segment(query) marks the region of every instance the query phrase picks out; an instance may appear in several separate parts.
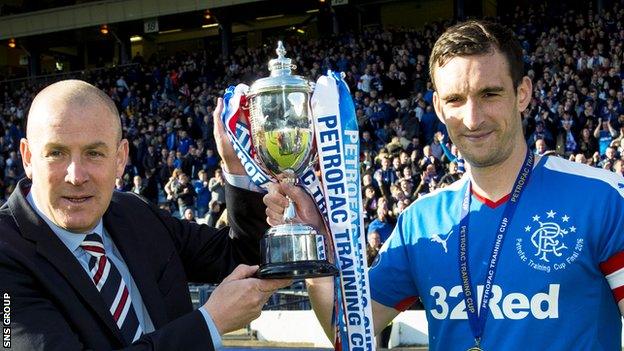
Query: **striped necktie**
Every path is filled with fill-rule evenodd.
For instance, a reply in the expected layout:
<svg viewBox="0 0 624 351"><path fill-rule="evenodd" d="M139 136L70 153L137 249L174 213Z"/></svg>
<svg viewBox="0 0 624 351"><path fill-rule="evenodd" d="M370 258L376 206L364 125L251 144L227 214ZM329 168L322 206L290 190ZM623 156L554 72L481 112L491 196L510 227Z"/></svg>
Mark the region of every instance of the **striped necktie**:
<svg viewBox="0 0 624 351"><path fill-rule="evenodd" d="M106 255L101 236L97 234L88 234L80 246L91 255L89 262L89 274L114 319L124 338L128 343L132 343L141 336L143 332L132 304L128 289L118 270L113 263Z"/></svg>

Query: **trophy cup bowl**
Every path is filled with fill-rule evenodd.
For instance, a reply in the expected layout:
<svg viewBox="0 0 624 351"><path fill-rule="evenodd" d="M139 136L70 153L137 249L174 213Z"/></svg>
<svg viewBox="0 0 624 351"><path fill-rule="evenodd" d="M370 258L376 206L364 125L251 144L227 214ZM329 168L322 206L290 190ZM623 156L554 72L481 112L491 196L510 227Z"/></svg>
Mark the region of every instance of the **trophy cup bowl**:
<svg viewBox="0 0 624 351"><path fill-rule="evenodd" d="M295 68L291 63L291 59L285 57L285 50L280 40L277 51L278 58L269 61L270 77L260 78L252 84L248 93L250 124L255 158L258 165L281 182L296 185L298 177L307 169L315 155L313 144L314 136L312 116L310 107L311 83L299 76L291 75L291 70ZM284 213L284 219L286 223L270 228L261 239L261 251L262 263L257 274L259 278L302 278L332 275L337 273L336 267L327 260L327 245L323 236L317 229L307 224L293 223L295 216L294 203L290 202Z"/></svg>

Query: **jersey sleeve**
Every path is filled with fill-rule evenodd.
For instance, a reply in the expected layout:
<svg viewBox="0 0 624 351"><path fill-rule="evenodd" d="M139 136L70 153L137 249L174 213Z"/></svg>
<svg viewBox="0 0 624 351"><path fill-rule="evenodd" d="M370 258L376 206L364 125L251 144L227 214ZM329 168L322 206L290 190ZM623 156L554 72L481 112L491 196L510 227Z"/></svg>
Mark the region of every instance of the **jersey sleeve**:
<svg viewBox="0 0 624 351"><path fill-rule="evenodd" d="M624 250L619 252L600 264L601 270L605 276L616 300L618 302L624 299Z"/></svg>
<svg viewBox="0 0 624 351"><path fill-rule="evenodd" d="M371 290L371 296L373 300L386 306L402 311L408 308L416 301L418 294L411 269L414 265L410 263L410 256L408 250L409 246L405 244L406 240L405 235L409 235L414 233L406 232L405 223L405 219L403 215L400 215L393 232L389 238L384 244L369 271L369 275Z"/></svg>
<svg viewBox="0 0 624 351"><path fill-rule="evenodd" d="M624 299L624 196L623 192L612 192L608 199L605 199L605 207L601 214L603 223L601 235L605 236L603 241L604 245L600 257L600 269L606 278L615 298L616 303ZM624 189L624 178L621 182Z"/></svg>

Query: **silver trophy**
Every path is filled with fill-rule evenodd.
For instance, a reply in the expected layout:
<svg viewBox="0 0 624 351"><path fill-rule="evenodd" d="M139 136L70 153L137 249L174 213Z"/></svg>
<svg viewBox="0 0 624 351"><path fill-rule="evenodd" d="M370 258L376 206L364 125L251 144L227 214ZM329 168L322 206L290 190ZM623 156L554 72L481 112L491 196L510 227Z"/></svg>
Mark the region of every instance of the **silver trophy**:
<svg viewBox="0 0 624 351"><path fill-rule="evenodd" d="M257 162L260 167L283 183L296 184L298 178L310 165L315 155L313 144L314 135L310 99L312 88L310 82L299 76L291 75L291 71L296 68L286 54L283 44L279 40L277 50L278 58L269 61L270 76L259 79L253 83L247 95L249 101L251 134ZM296 216L294 202L290 202L284 213L284 224L269 228L261 241L262 264L257 274L260 278L299 278L332 275L337 273L336 267L327 260L327 244L323 236L312 226L306 224L292 223Z"/></svg>

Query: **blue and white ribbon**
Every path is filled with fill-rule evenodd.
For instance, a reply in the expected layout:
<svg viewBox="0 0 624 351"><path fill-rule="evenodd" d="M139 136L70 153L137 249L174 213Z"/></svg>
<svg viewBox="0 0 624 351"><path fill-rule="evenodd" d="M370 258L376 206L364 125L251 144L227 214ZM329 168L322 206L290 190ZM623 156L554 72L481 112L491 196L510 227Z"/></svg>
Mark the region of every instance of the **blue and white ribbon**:
<svg viewBox="0 0 624 351"><path fill-rule="evenodd" d="M226 133L247 174L256 185L267 191L269 183L276 180L263 170L253 158L253 151L250 126L249 125L249 111L247 105L246 94L250 88L244 84L240 84L235 87L231 86L227 88L223 98L224 100L224 108L221 117L226 129Z"/></svg>
<svg viewBox="0 0 624 351"><path fill-rule="evenodd" d="M359 163L359 136L353 102L346 84L339 74L329 71L327 75L318 79L312 99L312 107L315 123L315 135L321 173L323 177L323 191L327 206L327 224L332 237L337 266L340 271L336 292L336 296L340 299L336 309L337 313L334 319L338 322L338 331L335 345L343 350L375 350L369 282L366 270L365 241L363 226Z"/></svg>

